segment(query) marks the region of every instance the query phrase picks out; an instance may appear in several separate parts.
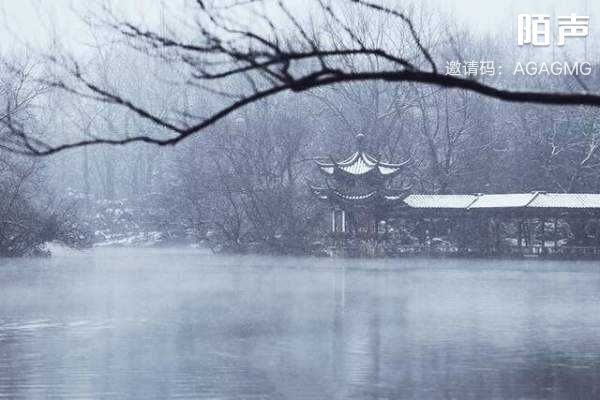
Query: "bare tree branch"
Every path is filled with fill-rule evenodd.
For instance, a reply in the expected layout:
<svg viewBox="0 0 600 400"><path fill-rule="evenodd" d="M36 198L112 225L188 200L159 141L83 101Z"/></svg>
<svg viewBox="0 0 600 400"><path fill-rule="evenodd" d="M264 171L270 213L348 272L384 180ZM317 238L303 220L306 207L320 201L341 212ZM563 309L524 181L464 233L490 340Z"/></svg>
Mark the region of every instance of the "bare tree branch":
<svg viewBox="0 0 600 400"><path fill-rule="evenodd" d="M591 92L582 84L586 92L565 92L518 90L500 87L468 77L448 75L439 72L433 55L424 42L410 17L406 13L366 0L347 0L341 4L317 0L315 4L332 28L345 33L348 40L337 40L320 36L317 29L306 29L301 18L289 9L282 0L276 2L288 23L285 28L263 14L257 20L265 24L265 29L245 27L230 12L262 2L258 0L230 2L226 5L213 6L207 2L197 1L198 31L193 34L194 40L182 39L173 34L160 33L128 22L109 22L107 26L122 36L130 46L145 56L157 56L168 62L176 62L185 67L188 74L183 80L192 89L219 96L224 103L217 104L203 116L183 110L174 110L175 115L196 116L194 121L179 121L156 113L126 95L99 83L81 70L77 64L72 68L66 68L67 76L57 77L48 84L52 87L79 96L120 107L162 129L163 133L159 136L142 133L117 137L96 137L65 143L49 143L27 130L27 125L13 117L0 120L17 142L2 145L12 151L35 155L47 155L72 148L97 144L121 145L133 142L143 142L161 145L172 145L211 126L248 105L287 91L298 93L321 87L364 81L378 81L390 83L410 82L450 89L461 89L504 101L556 105L575 105L600 106L600 93ZM417 55L410 58L397 49L389 49L377 42L365 43L336 9L345 5L356 8L359 12L388 17L393 21L400 21L412 43ZM234 93L222 88L227 80L239 84L244 81L248 89L243 93ZM311 16L310 25L315 23Z"/></svg>

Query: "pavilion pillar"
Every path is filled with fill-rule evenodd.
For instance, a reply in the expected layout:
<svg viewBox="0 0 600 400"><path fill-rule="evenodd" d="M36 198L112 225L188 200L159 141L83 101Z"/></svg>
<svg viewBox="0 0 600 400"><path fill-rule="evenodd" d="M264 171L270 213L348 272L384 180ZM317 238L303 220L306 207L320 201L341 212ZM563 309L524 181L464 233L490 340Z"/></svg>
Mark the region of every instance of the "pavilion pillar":
<svg viewBox="0 0 600 400"><path fill-rule="evenodd" d="M336 211L334 208L331 213L331 232L334 233L336 232Z"/></svg>
<svg viewBox="0 0 600 400"><path fill-rule="evenodd" d="M425 218L422 219L425 229L425 239L426 241L429 239L430 235L430 226L428 218L423 217Z"/></svg>
<svg viewBox="0 0 600 400"><path fill-rule="evenodd" d="M541 224L541 254L545 256L547 251L545 250L547 250L545 246L545 225L546 219L545 221L545 216L543 216L540 218Z"/></svg>
<svg viewBox="0 0 600 400"><path fill-rule="evenodd" d="M462 251L466 253L467 251L468 244L469 240L468 236L469 234L469 216L465 216L461 225L461 229L458 233L459 236L458 236L461 243ZM459 217L455 217L457 220L461 218Z"/></svg>
<svg viewBox="0 0 600 400"><path fill-rule="evenodd" d="M557 254L558 254L558 217L555 217L554 220L554 233L553 231L554 237L554 253Z"/></svg>
<svg viewBox="0 0 600 400"><path fill-rule="evenodd" d="M486 252L489 254L493 253L493 249L494 243L493 233L491 230L493 229L492 225L492 221L491 217L487 216L486 215L483 219L484 223L483 221L484 236L486 240Z"/></svg>
<svg viewBox="0 0 600 400"><path fill-rule="evenodd" d="M523 230L523 221L520 217L517 222L518 228L518 250L520 255L522 255L523 254L522 250Z"/></svg>
<svg viewBox="0 0 600 400"><path fill-rule="evenodd" d="M461 220L455 216L450 218L451 222L450 230L452 238L456 237L457 242L459 251L461 253L464 247L465 238L465 234L464 221L461 222Z"/></svg>
<svg viewBox="0 0 600 400"><path fill-rule="evenodd" d="M488 240L487 229L485 229L484 219L483 215L480 215L478 219L478 229L480 233L480 240L481 244L480 246L480 250L482 253L486 253L488 249Z"/></svg>
<svg viewBox="0 0 600 400"><path fill-rule="evenodd" d="M500 253L500 241L501 243L500 236L500 221L499 217L495 217L497 218L494 218L495 248L495 253L498 254Z"/></svg>

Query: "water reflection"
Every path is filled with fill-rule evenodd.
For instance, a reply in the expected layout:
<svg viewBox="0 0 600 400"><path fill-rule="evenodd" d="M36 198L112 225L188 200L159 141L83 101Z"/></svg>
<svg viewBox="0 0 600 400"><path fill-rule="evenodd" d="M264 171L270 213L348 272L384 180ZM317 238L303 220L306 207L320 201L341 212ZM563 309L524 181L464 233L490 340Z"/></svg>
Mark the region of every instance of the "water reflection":
<svg viewBox="0 0 600 400"><path fill-rule="evenodd" d="M600 398L599 272L593 263L531 263L502 261L414 260L358 262L277 258L223 258L187 250L98 250L84 255L46 260L0 260L0 397L23 399L69 398L84 399L418 399L583 399Z"/></svg>

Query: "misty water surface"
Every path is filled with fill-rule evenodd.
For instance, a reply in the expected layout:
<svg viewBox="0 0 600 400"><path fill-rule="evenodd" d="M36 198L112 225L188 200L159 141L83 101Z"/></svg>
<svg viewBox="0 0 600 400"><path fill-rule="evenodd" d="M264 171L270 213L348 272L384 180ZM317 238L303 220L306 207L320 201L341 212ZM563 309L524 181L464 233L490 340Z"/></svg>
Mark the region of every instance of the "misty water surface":
<svg viewBox="0 0 600 400"><path fill-rule="evenodd" d="M0 260L0 398L19 399L71 398L76 399L485 399L600 399L600 268L597 263L411 259L362 261L214 256L197 250L99 249L87 253L57 256L50 259Z"/></svg>

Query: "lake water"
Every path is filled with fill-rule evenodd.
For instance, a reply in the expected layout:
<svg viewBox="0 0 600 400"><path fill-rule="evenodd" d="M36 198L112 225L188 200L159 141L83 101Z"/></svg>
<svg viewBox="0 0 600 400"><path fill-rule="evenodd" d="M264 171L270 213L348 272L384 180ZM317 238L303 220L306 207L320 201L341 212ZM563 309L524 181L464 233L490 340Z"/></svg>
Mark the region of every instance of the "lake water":
<svg viewBox="0 0 600 400"><path fill-rule="evenodd" d="M462 399L600 399L600 264L596 262L570 262L415 259L361 261L255 257L222 257L191 249L98 249L84 253L62 254L49 259L0 260L0 399Z"/></svg>

